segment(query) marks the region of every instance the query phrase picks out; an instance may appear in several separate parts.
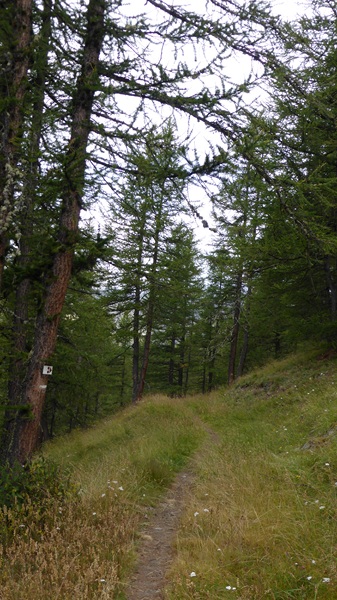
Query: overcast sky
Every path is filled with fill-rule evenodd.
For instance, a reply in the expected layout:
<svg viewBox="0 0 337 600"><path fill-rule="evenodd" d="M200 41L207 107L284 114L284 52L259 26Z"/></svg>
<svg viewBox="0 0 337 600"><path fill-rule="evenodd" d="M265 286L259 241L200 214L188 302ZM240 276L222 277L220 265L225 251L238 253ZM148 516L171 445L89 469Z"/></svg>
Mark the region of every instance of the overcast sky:
<svg viewBox="0 0 337 600"><path fill-rule="evenodd" d="M274 14L280 14L284 20L294 20L301 14L308 10L308 0L270 0L273 7ZM252 66L250 58L237 56L236 58L230 59L226 62L226 73L230 78L238 83L242 81L249 73ZM194 143L202 159L203 153L207 152L208 144L206 138L211 138L213 145L222 143L219 136L218 140L215 132L205 132L204 128L196 123L193 123L193 133ZM198 202L200 205L199 212L202 218L206 220L214 228L211 217L211 207L205 192L200 188L190 186L189 195L192 203ZM127 16L131 17L141 13L151 14L151 17L155 16L157 10L149 3L145 0L131 0L122 4L121 10ZM198 219L191 217L189 224L194 230L198 240L199 240L202 251L207 251L212 237L211 233L208 229L203 227L201 223ZM187 7L192 11L204 14L206 0L171 0L168 4ZM187 130L187 121L183 117L180 122L178 117L178 125L181 138L183 138ZM160 115L154 113L153 117L158 119L159 124ZM165 59L167 62L169 53L165 52ZM130 110L133 111L133 105L130 103ZM246 3L245 0L239 0L242 4ZM163 115L167 111L163 108ZM254 69L259 68L254 65ZM125 97L122 102L125 103ZM169 115L169 108L167 112Z"/></svg>

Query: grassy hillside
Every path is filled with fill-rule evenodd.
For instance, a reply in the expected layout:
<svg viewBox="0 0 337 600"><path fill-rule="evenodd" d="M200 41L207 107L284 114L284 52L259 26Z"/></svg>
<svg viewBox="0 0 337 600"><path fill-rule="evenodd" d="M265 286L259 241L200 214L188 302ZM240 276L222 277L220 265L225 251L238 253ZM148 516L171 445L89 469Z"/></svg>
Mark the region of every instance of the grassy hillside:
<svg viewBox="0 0 337 600"><path fill-rule="evenodd" d="M51 499L48 505L26 504L23 508L2 511L0 530L3 540L0 582L0 599L5 600L96 598L125 598L124 589L134 561L141 524L179 471L191 460L196 480L189 492L181 525L177 532L174 561L170 569L167 600L202 599L333 599L337 598L337 361L334 354L311 350L271 364L241 379L229 389L220 390L208 396L196 396L186 399L150 398L89 430L58 439L44 448L46 458L69 470L75 490L67 498Z"/></svg>

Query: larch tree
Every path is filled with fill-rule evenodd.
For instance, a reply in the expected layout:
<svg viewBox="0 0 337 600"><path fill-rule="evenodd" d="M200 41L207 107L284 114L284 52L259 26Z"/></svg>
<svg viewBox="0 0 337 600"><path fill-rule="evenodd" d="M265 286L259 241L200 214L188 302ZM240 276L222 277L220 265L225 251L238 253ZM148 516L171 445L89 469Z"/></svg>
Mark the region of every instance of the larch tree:
<svg viewBox="0 0 337 600"><path fill-rule="evenodd" d="M55 348L60 317L73 267L73 258L76 253L81 211L102 195L102 189L128 170L128 150L130 142L137 144L153 126L153 107L159 112L164 107L198 121L226 138L228 145L239 142L246 117L241 100L259 77L246 77L239 83L232 82L225 69L225 62L232 53L241 53L254 60L259 56L266 57L267 38L273 34L275 21L270 15L267 6L241 6L231 1L211 1L213 13L201 15L159 0L149 0L148 5L157 9L153 21L145 14L128 18L123 11L124 3L119 0L89 0L84 15L79 4L54 3L51 13L51 45L40 51L41 68L35 62L30 36L38 32L37 23L31 21L31 3L21 0L2 10L1 23L6 22L6 42L0 49L2 63L8 75L3 92L9 93L2 112L4 137L1 179L3 228L1 242L1 266L8 246L17 247L15 231L8 227L13 204L18 200L25 178L20 170L14 183L13 174L17 164L24 165L25 151L22 141L39 134L40 123L31 127L43 98L43 117L38 145L38 180L33 183L35 231L30 241L25 232L23 239L30 242L29 256L34 259L27 275L30 280L40 281L39 294L28 291L21 295L32 308L28 325L32 332L21 363L24 371L17 386L13 368L1 452L3 462L27 461L38 445L41 434L41 419L48 379L43 370ZM209 172L227 157L227 151L214 152L204 162L191 157L185 176L192 172ZM156 257L153 253L152 267L148 269L149 294L155 295ZM28 114L34 104L27 92L27 76L31 86L37 88L34 117ZM187 46L193 49L193 59L187 60L184 55ZM7 259L9 278L14 261L10 252ZM16 291L18 280L12 277L11 290ZM18 222L24 231L24 209ZM19 17L13 26L13 12L17 8ZM147 329L150 333L152 316L148 313ZM143 380L146 358L139 379ZM10 307L5 297L4 304L9 311Z"/></svg>
<svg viewBox="0 0 337 600"><path fill-rule="evenodd" d="M37 317L34 341L24 383L22 387L21 406L15 415L7 415L2 448L4 461L12 464L16 461L24 462L37 446L41 437L41 420L48 379L48 375L43 372L43 367L53 352L55 347L59 322L71 273L74 248L77 236L79 217L82 201L86 159L86 152L90 128L90 121L100 53L105 32L104 19L106 4L103 0L91 0L88 5L87 14L87 27L85 36L81 68L71 105L71 129L70 138L64 160L64 186L58 236L58 248L53 257L52 264L51 280L46 283L43 307Z"/></svg>
<svg viewBox="0 0 337 600"><path fill-rule="evenodd" d="M1 291L6 252L8 248L8 231L11 227L18 208L16 204L15 188L18 177L18 166L21 156L22 138L27 82L31 53L32 21L32 0L13 0L6 5L3 3L0 10L0 30L1 34L0 61L1 74L0 83L0 122L1 126L0 143L0 291Z"/></svg>

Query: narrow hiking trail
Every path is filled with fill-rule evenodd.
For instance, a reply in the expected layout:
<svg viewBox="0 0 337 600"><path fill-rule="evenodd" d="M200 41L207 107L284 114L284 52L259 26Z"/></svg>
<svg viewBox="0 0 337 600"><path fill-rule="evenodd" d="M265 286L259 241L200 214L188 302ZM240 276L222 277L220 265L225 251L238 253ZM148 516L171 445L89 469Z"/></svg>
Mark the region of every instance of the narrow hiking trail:
<svg viewBox="0 0 337 600"><path fill-rule="evenodd" d="M160 599L164 597L165 575L173 555L173 544L185 503L188 491L194 480L193 472L189 470L178 474L173 484L158 506L154 508L147 524L141 534L142 541L139 548L136 570L126 591L126 600L147 600Z"/></svg>
<svg viewBox="0 0 337 600"><path fill-rule="evenodd" d="M195 468L199 454L204 453L208 445L220 444L219 435L211 429L204 423L198 420L207 434L207 439L190 461L186 469L178 474L170 488L157 506L151 509L151 515L140 535L142 541L139 546L135 572L126 588L125 594L126 600L160 600L165 598L166 574L173 558L174 549L173 545L179 527L179 523L187 502L189 492L195 480Z"/></svg>

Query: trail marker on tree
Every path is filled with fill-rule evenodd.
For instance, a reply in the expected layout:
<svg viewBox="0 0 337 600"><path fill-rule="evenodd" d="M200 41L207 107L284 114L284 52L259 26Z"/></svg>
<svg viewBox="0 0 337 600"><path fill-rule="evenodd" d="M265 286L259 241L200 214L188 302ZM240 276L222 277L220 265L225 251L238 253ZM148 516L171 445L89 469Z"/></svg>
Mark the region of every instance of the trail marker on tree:
<svg viewBox="0 0 337 600"><path fill-rule="evenodd" d="M53 367L52 366L44 365L43 367L42 374L45 375L52 375L53 369Z"/></svg>

